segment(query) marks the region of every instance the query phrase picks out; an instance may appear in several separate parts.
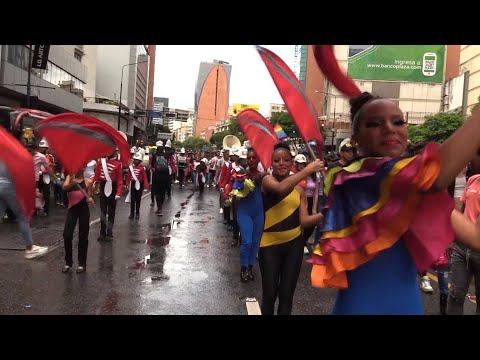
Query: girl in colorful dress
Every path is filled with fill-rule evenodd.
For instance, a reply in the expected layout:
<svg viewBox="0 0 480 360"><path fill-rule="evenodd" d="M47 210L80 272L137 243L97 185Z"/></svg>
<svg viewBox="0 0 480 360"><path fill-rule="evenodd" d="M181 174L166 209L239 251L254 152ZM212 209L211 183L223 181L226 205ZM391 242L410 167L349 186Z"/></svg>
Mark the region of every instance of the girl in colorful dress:
<svg viewBox="0 0 480 360"><path fill-rule="evenodd" d="M480 147L480 112L475 112L469 120L446 141L440 146L429 143L422 154L410 157L406 154L408 133L405 119L397 103L364 93L350 101L353 135L351 140L360 153L360 158L343 168L337 167L328 173L325 182L325 191L328 196L323 212L325 216L321 239L315 244L313 257L312 284L317 287L333 287L339 289L333 314L423 314L423 307L416 278L418 271L424 271L444 253L445 249L453 239L453 232L449 221L453 208L453 200L445 190Z"/></svg>

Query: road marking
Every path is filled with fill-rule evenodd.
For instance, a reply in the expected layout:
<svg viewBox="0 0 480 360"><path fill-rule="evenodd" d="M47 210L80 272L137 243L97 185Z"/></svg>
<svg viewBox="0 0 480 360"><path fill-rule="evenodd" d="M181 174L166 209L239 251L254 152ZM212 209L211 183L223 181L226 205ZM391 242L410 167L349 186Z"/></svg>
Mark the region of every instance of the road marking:
<svg viewBox="0 0 480 360"><path fill-rule="evenodd" d="M438 279L436 275L429 272L427 272L427 276L432 280L438 283ZM466 296L471 302L476 304L476 296L470 294L468 292ZM448 286L449 288L451 287L451 283L449 282Z"/></svg>
<svg viewBox="0 0 480 360"><path fill-rule="evenodd" d="M261 310L257 300L255 299L257 298L246 298L246 303L247 311L248 315L261 315Z"/></svg>

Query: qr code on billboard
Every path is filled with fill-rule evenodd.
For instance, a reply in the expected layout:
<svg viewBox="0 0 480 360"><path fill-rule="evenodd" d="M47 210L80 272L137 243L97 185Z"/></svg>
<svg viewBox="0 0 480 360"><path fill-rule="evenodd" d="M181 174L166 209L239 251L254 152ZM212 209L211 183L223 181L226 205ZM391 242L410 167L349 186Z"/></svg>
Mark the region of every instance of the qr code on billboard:
<svg viewBox="0 0 480 360"><path fill-rule="evenodd" d="M433 60L425 60L425 62L424 66L425 70L435 70L434 65L435 67L435 61Z"/></svg>

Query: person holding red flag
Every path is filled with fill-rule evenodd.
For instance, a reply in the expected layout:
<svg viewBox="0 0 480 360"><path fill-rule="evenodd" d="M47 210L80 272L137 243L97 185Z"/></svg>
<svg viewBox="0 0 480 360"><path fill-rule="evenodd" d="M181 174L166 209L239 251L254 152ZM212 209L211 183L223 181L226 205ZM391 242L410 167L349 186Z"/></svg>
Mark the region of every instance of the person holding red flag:
<svg viewBox="0 0 480 360"><path fill-rule="evenodd" d="M99 165L96 169L95 175L93 179L94 183L100 181L100 190L101 226L100 235L97 240L100 241L113 241L113 228L115 217L116 205L116 201L121 197L123 185L123 176L122 163L117 158L116 151L107 158L102 158ZM107 214L108 216L108 223L107 220Z"/></svg>
<svg viewBox="0 0 480 360"><path fill-rule="evenodd" d="M93 188L91 179L86 178L84 174L84 168L82 168L75 174L67 175L63 187L68 197L68 210L65 223L63 236L64 238L65 258L66 264L61 272L65 273L69 271L73 264L72 248L73 236L77 221L78 220L79 225L78 262L77 273L82 273L86 270L90 214L89 206L93 206L92 190Z"/></svg>
<svg viewBox="0 0 480 360"><path fill-rule="evenodd" d="M42 256L48 251L48 247L39 246L33 245L32 235L29 223L24 214L22 214L16 202L16 195L15 188L8 170L4 164L0 160L0 214L4 214L7 206L12 212L18 222L18 226L22 235L23 241L26 247L25 254L25 259L31 259Z"/></svg>
<svg viewBox="0 0 480 360"><path fill-rule="evenodd" d="M260 241L259 262L262 278L262 315L273 315L277 296L279 300L277 315L291 315L294 293L300 272L303 259L304 239L302 233L302 227L310 227L321 222L323 214L308 215L305 191L296 185L309 175L323 169L324 165L320 160L316 160L294 175L290 175L290 171L293 164L293 159L288 144L283 142L275 145L272 157L272 175L266 175L262 178L261 186L265 219L263 233Z"/></svg>
<svg viewBox="0 0 480 360"><path fill-rule="evenodd" d="M17 219L19 228L25 245L25 259L31 259L36 258L47 253L48 247L39 246L33 245L32 235L29 222L34 211L35 181L35 176L32 156L26 150L15 138L4 129L0 127L0 216L4 214L7 206Z"/></svg>

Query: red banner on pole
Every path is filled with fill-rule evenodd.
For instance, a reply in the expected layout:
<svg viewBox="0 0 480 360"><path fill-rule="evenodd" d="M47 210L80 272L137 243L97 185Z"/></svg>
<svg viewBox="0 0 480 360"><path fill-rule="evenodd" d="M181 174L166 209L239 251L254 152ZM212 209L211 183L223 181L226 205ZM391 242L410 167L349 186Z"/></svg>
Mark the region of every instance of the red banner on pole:
<svg viewBox="0 0 480 360"><path fill-rule="evenodd" d="M64 113L39 121L35 126L35 130L41 137L45 137L57 156L68 172L75 173L88 163L90 160L111 155L118 146L123 164L126 167L130 158L130 148L127 142L117 130L102 121L90 116L74 113Z"/></svg>
<svg viewBox="0 0 480 360"><path fill-rule="evenodd" d="M283 60L270 50L259 46L256 46L258 52L266 66L294 122L304 141L316 140L319 147L323 145L324 141L320 129L317 111L306 95L303 86L289 67L285 64Z"/></svg>
<svg viewBox="0 0 480 360"><path fill-rule="evenodd" d="M245 109L237 117L238 124L241 130L249 141L251 145L265 169L269 168L271 164L271 159L274 146L279 140L272 125L259 113L252 109Z"/></svg>

